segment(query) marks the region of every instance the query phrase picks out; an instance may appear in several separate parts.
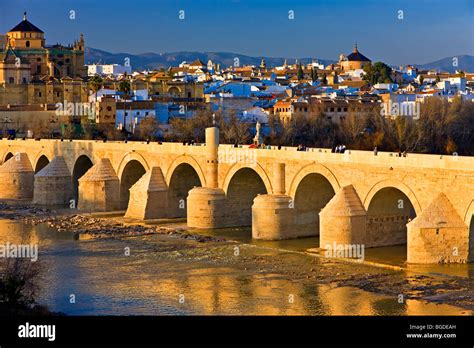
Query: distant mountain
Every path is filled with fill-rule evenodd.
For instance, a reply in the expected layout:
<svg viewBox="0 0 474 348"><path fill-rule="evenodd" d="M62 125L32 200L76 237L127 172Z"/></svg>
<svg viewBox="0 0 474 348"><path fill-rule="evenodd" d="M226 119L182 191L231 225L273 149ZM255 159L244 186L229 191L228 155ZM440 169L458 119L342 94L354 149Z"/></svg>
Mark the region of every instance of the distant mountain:
<svg viewBox="0 0 474 348"><path fill-rule="evenodd" d="M227 52L189 52L185 51L159 54L150 52L136 55L125 53L112 53L97 49L86 47L85 54L85 60L86 64L98 63L111 64L124 64L125 59L129 59L133 70L137 70L167 68L170 66L177 66L184 61L189 62L200 59L205 65L210 58L214 63L221 64L222 67L227 67L233 65L236 58L239 58L239 66L248 65L260 65L262 57L255 57L239 54ZM280 58L264 57L267 66L279 66L283 64L285 58ZM313 58L298 58L298 62L305 64L311 62ZM320 59L316 59L322 64L326 65L336 62L330 60ZM287 58L288 64L295 63L295 58Z"/></svg>
<svg viewBox="0 0 474 348"><path fill-rule="evenodd" d="M189 62L200 59L205 65L210 58L214 63L221 64L222 68L234 65L234 59L238 57L240 66L247 65L260 65L262 57L257 57L227 52L198 52L188 51L165 53L161 54L150 52L135 55L127 53L112 53L86 46L85 57L86 64L98 63L111 64L124 64L125 59L129 59L133 70L138 70L167 68L170 66L177 66L184 61ZM474 56L466 55L461 55L453 57L447 57L430 63L422 64L414 64L418 67L424 69L435 69L443 71L454 72L457 70L462 70L470 72L474 72ZM264 57L267 66L281 66L285 58ZM320 59L315 58L322 64L326 65L337 62L332 60ZM311 62L313 58L298 58L298 61L304 64ZM287 58L288 64L294 64L295 58ZM458 66L453 66L453 58L457 58Z"/></svg>
<svg viewBox="0 0 474 348"><path fill-rule="evenodd" d="M447 71L453 73L457 70L461 70L469 72L474 72L474 56L466 55L458 55L460 56L447 57L434 62L429 63L421 65L416 65L420 68L427 69L434 69L442 71ZM457 66L453 66L454 58L457 58Z"/></svg>

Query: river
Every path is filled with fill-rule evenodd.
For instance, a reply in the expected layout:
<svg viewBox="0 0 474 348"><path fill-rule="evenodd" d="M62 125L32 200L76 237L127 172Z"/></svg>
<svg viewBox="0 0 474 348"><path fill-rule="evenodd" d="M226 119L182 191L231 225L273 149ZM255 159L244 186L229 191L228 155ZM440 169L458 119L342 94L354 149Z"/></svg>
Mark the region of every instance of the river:
<svg viewBox="0 0 474 348"><path fill-rule="evenodd" d="M39 245L39 259L41 270L40 290L37 301L52 311L74 315L353 315L470 315L472 311L452 305L435 303L410 298L399 303L397 296L387 295L365 291L353 286L337 286L332 282L317 282L317 276L301 277L293 270L311 264L311 272L318 275L318 268L332 267L344 274L351 273L351 265L325 264L318 258L304 254L304 250L317 245L317 238L277 242L252 242L248 229L236 229L203 232L212 235L219 235L234 239L236 243L201 243L159 235L114 239L74 240L72 233L58 231L44 224L34 226L18 221L0 220L0 243L22 243L26 240ZM388 250L392 256L382 261L395 265L403 262L404 248L394 247L369 251L367 258L379 263ZM472 265L436 266L417 270L471 277L473 272ZM376 274L388 271L371 266L370 271Z"/></svg>

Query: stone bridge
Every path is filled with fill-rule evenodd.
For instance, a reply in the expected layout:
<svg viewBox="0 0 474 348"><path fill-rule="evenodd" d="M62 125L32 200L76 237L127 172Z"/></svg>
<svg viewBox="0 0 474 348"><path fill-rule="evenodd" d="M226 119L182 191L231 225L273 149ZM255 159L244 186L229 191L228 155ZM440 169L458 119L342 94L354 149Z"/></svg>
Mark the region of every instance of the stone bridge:
<svg viewBox="0 0 474 348"><path fill-rule="evenodd" d="M414 263L467 262L474 260L474 157L409 154L406 158L393 153L358 151L336 154L327 149L312 149L302 152L290 147L263 149L219 145L217 128L207 128L206 143L191 146L178 143L38 140L0 140L0 199L31 201L38 205L67 206L86 211L125 211L125 217L140 220L187 217L188 226L205 229L239 226L252 226L252 237L260 239L283 239L319 235L320 247L362 245L370 247L407 244L407 260Z"/></svg>

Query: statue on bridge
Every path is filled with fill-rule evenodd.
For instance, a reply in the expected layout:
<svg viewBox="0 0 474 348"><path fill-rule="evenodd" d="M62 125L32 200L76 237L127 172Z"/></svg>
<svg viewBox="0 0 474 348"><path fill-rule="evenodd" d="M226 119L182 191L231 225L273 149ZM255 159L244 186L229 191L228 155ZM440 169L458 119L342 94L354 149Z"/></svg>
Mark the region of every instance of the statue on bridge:
<svg viewBox="0 0 474 348"><path fill-rule="evenodd" d="M257 121L256 126L256 134L253 140L254 144L254 145L258 146L263 143L263 141L262 137L260 133L261 127L261 125L259 121Z"/></svg>

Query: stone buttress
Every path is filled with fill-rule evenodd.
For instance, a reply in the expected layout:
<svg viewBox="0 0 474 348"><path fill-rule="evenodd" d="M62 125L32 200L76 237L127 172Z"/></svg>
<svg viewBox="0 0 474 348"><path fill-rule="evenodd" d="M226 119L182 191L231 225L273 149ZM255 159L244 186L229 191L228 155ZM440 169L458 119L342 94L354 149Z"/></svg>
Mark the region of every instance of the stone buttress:
<svg viewBox="0 0 474 348"><path fill-rule="evenodd" d="M120 186L118 177L109 159L105 158L100 160L85 173L79 180L79 196L78 209L88 211L98 211L98 212L119 210L120 206Z"/></svg>

